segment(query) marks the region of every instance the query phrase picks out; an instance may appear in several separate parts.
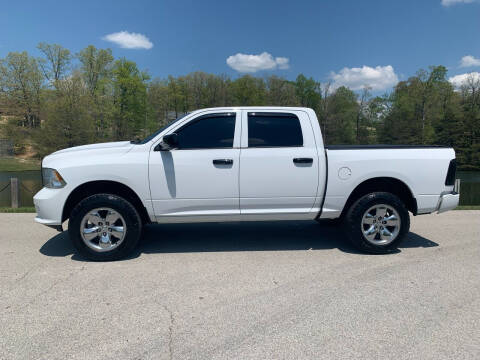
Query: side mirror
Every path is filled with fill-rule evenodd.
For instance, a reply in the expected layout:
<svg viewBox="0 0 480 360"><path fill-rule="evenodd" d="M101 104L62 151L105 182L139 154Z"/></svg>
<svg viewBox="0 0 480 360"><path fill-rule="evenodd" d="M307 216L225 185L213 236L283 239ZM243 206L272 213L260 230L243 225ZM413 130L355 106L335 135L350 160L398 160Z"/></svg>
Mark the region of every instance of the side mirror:
<svg viewBox="0 0 480 360"><path fill-rule="evenodd" d="M164 136L160 144L160 149L158 150L165 151L166 151L174 149L178 147L178 136L176 133L172 133Z"/></svg>

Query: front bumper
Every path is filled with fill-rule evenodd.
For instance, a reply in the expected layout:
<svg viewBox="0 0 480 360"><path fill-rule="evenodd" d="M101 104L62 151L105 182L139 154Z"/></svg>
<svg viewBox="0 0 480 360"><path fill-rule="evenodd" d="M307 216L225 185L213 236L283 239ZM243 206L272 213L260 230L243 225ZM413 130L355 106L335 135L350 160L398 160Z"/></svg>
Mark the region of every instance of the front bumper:
<svg viewBox="0 0 480 360"><path fill-rule="evenodd" d="M68 196L69 191L65 188L59 189L52 189L43 187L34 197L33 200L37 214L35 221L41 224L52 227L57 228L62 225L62 219L63 207Z"/></svg>
<svg viewBox="0 0 480 360"><path fill-rule="evenodd" d="M438 213L442 213L455 208L459 205L460 194L454 191L453 192L441 195L440 198L437 210Z"/></svg>

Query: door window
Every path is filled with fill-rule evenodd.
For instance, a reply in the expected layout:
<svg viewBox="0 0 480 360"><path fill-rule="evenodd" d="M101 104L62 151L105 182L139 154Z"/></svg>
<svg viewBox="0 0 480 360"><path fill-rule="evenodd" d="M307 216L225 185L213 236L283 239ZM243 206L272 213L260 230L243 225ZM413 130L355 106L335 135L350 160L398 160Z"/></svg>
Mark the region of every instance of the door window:
<svg viewBox="0 0 480 360"><path fill-rule="evenodd" d="M288 113L255 113L248 113L248 147L299 147L303 146L303 139L301 127L298 117L296 115Z"/></svg>
<svg viewBox="0 0 480 360"><path fill-rule="evenodd" d="M233 144L235 129L235 113L227 113L223 114L211 114L202 116L190 122L176 132L178 135L178 149L200 149L223 148L232 148Z"/></svg>

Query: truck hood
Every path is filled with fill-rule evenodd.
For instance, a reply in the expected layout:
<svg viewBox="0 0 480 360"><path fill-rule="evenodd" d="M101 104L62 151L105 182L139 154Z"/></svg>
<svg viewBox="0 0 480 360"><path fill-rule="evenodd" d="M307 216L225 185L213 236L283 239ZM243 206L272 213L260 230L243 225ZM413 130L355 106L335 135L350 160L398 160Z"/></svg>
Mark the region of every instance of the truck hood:
<svg viewBox="0 0 480 360"><path fill-rule="evenodd" d="M113 155L121 155L126 153L132 149L136 145L132 144L128 141L123 141L119 142L114 142L86 145L68 148L57 151L47 156L43 159L42 166L45 167L60 168L72 166L88 159L92 162L92 158L109 157Z"/></svg>
<svg viewBox="0 0 480 360"><path fill-rule="evenodd" d="M78 146L64 149L54 152L49 156L54 156L54 155L67 153L83 151L90 150L94 150L107 149L118 148L128 150L134 145L127 141L122 141L118 142L112 142L93 144Z"/></svg>

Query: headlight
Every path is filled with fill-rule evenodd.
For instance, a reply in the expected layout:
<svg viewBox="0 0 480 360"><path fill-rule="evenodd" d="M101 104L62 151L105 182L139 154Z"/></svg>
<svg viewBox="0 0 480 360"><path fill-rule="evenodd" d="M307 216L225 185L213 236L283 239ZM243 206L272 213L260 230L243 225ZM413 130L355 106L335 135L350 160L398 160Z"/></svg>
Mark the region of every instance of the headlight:
<svg viewBox="0 0 480 360"><path fill-rule="evenodd" d="M43 183L45 187L50 188L63 188L66 184L66 183L59 173L54 169L48 168L43 168L42 171Z"/></svg>

